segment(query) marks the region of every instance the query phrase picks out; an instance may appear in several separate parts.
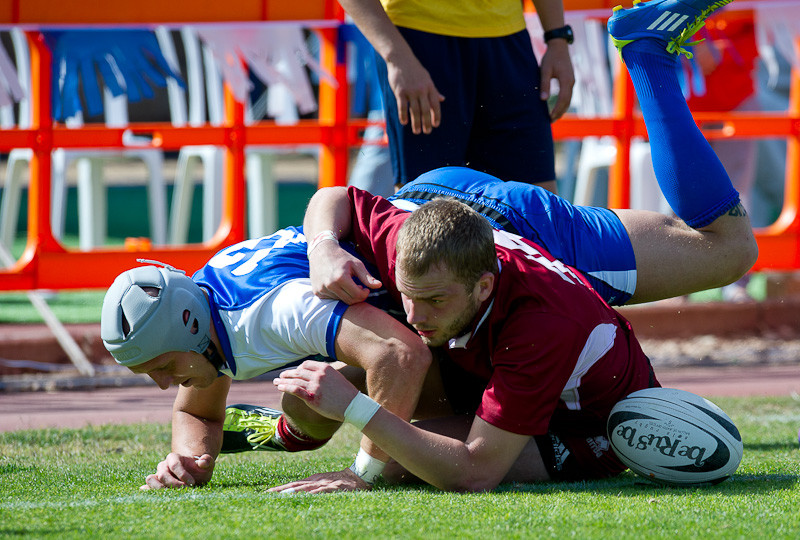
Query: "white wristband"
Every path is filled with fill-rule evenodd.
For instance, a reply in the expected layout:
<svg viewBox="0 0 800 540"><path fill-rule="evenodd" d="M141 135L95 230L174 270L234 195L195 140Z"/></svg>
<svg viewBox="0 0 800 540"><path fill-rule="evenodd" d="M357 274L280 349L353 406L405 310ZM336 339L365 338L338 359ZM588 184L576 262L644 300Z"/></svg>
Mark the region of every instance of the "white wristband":
<svg viewBox="0 0 800 540"><path fill-rule="evenodd" d="M372 485L381 474L387 464L371 456L362 449L360 449L355 459L354 463L350 466L350 470L353 472L368 484Z"/></svg>
<svg viewBox="0 0 800 540"><path fill-rule="evenodd" d="M378 410L380 405L363 393L359 392L353 399L345 410L344 416L344 420L354 426L361 432L367 424Z"/></svg>
<svg viewBox="0 0 800 540"><path fill-rule="evenodd" d="M316 235L308 245L307 250L307 255L310 255L311 253L318 245L324 241L330 240L338 242L338 239L334 231L330 230L323 230Z"/></svg>

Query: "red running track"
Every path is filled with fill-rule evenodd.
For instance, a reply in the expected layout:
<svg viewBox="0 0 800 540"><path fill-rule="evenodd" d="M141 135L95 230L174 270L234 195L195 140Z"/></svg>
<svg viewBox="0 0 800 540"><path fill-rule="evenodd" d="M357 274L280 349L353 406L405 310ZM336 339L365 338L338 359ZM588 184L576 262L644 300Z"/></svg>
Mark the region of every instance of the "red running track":
<svg viewBox="0 0 800 540"><path fill-rule="evenodd" d="M18 392L0 394L0 431L57 427L75 428L113 423L159 422L166 423L170 421L172 401L178 389L161 390L154 385L117 388L101 388L88 391ZM751 366L746 367L661 369L657 374L663 386L682 389L710 398L717 396L788 396L800 394L800 366ZM227 402L256 404L278 407L280 396L269 381L255 382L234 382Z"/></svg>

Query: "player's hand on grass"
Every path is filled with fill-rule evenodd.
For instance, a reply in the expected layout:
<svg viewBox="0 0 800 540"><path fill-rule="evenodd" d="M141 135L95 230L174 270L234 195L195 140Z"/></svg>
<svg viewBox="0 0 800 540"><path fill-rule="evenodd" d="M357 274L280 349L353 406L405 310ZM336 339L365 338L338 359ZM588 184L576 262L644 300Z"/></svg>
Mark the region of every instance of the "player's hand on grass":
<svg viewBox="0 0 800 540"><path fill-rule="evenodd" d="M200 456L185 456L173 452L158 464L156 473L147 476L145 485L141 486L141 490L168 488L183 488L203 485L211 479L215 463L214 457L209 454L204 454Z"/></svg>
<svg viewBox="0 0 800 540"><path fill-rule="evenodd" d="M319 297L339 300L351 305L366 300L371 289L380 288L382 284L368 272L363 262L342 248L335 242L322 242L309 254L310 270L310 276L314 293Z"/></svg>
<svg viewBox="0 0 800 540"><path fill-rule="evenodd" d="M283 392L291 394L305 401L313 410L326 417L339 421L343 421L345 411L352 400L358 394L358 390L338 371L329 364L310 360L304 362L298 367L284 371L273 382L277 389Z"/></svg>
<svg viewBox="0 0 800 540"><path fill-rule="evenodd" d="M372 487L348 468L342 471L315 474L305 479L270 488L269 491L279 493L286 495L299 492L315 493L324 493L340 491L349 491L368 490Z"/></svg>

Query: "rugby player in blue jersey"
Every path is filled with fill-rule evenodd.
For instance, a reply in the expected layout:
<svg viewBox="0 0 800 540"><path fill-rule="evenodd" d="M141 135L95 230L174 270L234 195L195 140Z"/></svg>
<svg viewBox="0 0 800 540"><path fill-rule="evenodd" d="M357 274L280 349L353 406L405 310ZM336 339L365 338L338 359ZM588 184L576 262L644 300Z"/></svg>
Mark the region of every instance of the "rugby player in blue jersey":
<svg viewBox="0 0 800 540"><path fill-rule="evenodd" d="M401 416L410 419L432 357L428 349L411 331L382 309L366 303L350 306L339 301L319 299L311 292L307 255L308 245L300 229L288 228L266 237L245 241L222 250L191 278L167 265L145 265L122 273L107 291L102 308L101 333L105 346L120 364L151 377L162 389L179 386L172 417L172 450L143 487L181 487L204 484L211 478L217 454L254 449L296 451L318 448L330 438L332 422L315 415L307 421L304 414L308 409L298 398L283 399L282 412L258 407L258 412L233 408L227 418L230 429L223 448L223 428L226 421L226 401L232 380L249 379L310 357L325 357L363 368L370 394ZM260 430L256 433L246 427L249 417L258 418ZM365 452L384 455L365 440Z"/></svg>

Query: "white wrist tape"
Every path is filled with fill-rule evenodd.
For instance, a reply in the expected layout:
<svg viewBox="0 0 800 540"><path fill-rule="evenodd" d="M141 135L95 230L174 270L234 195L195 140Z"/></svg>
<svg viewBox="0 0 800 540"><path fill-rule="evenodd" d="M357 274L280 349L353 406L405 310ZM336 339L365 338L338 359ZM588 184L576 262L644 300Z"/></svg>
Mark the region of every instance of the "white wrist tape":
<svg viewBox="0 0 800 540"><path fill-rule="evenodd" d="M367 424L378 410L380 405L363 393L359 392L353 399L345 410L344 417L344 421L349 423L356 427L361 432Z"/></svg>
<svg viewBox="0 0 800 540"><path fill-rule="evenodd" d="M338 243L338 239L335 233L331 230L325 230L318 233L312 240L308 245L307 250L307 255L310 255L313 250L321 243L324 241L330 240L334 241Z"/></svg>
<svg viewBox="0 0 800 540"><path fill-rule="evenodd" d="M350 466L350 470L353 472L368 484L372 485L381 474L386 464L383 462L371 456L362 449L360 449L355 459L354 463Z"/></svg>

